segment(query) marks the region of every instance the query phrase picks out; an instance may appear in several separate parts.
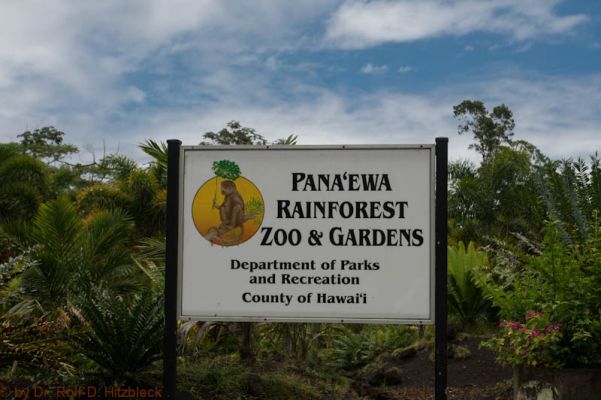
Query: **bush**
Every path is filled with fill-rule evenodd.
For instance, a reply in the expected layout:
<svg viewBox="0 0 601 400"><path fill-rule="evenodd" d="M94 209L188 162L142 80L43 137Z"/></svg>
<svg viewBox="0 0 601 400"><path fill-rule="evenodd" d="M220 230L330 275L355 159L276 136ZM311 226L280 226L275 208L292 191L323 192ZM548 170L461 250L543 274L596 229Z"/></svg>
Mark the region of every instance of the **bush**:
<svg viewBox="0 0 601 400"><path fill-rule="evenodd" d="M553 368L559 368L563 366L563 360L559 356L564 351L560 343L562 339L561 324L552 324L543 312L535 312L531 310L526 317L524 324L516 321L504 320L500 323L501 333L497 336L481 344L498 353L497 361L515 366L541 366Z"/></svg>
<svg viewBox="0 0 601 400"><path fill-rule="evenodd" d="M362 367L384 352L391 352L396 349L405 347L412 343L416 338L416 334L414 330L406 326L382 325L367 325L358 332L353 332L347 329L343 330L342 334L332 340L332 346L328 350L326 354L326 361L328 365L337 369L350 370Z"/></svg>
<svg viewBox="0 0 601 400"><path fill-rule="evenodd" d="M486 312L490 307L490 303L483 295L482 291L476 284L474 280L476 270L480 267L488 265L488 261L486 253L476 250L473 242L468 243L467 250L461 241L457 247L451 246L448 247L448 302L450 311L456 315L460 322L464 327L474 325L478 320L482 320L486 318Z"/></svg>
<svg viewBox="0 0 601 400"><path fill-rule="evenodd" d="M571 367L592 367L601 365L601 226L599 217L595 219L591 227L589 239L580 243L563 241L558 222L548 222L544 230L544 241L540 247L528 242L529 254L511 249L496 249L496 265L478 276L479 284L495 306L499 307L500 316L505 319L519 320L531 310L541 311L549 321L560 324L561 328L561 340L556 347L553 341L552 351L558 362ZM512 330L508 330L504 336L507 340Z"/></svg>

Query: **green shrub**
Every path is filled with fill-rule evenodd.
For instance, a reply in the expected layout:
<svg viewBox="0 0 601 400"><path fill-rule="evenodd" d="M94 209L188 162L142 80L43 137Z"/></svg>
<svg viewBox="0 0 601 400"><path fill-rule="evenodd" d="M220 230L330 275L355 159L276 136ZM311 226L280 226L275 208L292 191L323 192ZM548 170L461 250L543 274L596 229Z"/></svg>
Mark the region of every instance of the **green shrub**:
<svg viewBox="0 0 601 400"><path fill-rule="evenodd" d="M279 372L265 373L261 378L261 384L263 392L260 398L264 399L281 400L295 400L299 399L308 400L317 400L323 398L317 389L297 376Z"/></svg>
<svg viewBox="0 0 601 400"><path fill-rule="evenodd" d="M567 243L563 240L563 233L558 222L548 223L544 230L544 240L541 246L537 246L533 243L528 243L528 253L509 248L496 250L495 266L478 276L479 284L497 308L502 319L519 320L531 310L542 311L548 320L561 325L562 338L558 346L554 347L558 361L568 366L601 366L601 219L596 217L590 227L590 238L580 243L575 242Z"/></svg>
<svg viewBox="0 0 601 400"><path fill-rule="evenodd" d="M79 353L96 364L102 376L108 384L138 383L142 375L150 370L154 362L162 358L163 332L163 296L156 296L149 292L127 299L105 290L93 288L88 294L78 296L75 300L71 312L74 323L72 328L76 333L71 337L71 341Z"/></svg>
<svg viewBox="0 0 601 400"><path fill-rule="evenodd" d="M448 300L450 311L456 315L462 325L465 327L474 325L477 320L485 319L486 315L486 311L490 308L490 302L484 296L481 289L477 286L474 280L475 275L478 268L488 265L488 260L485 252L477 251L473 242L468 243L467 250L461 241L457 247L451 246L448 247Z"/></svg>
<svg viewBox="0 0 601 400"><path fill-rule="evenodd" d="M344 329L340 335L332 339L331 347L326 352L326 363L332 367L338 369L349 370L359 368L367 364L381 354L385 352L391 352L396 349L406 347L416 339L416 334L414 330L407 326L383 325L366 325L358 332L353 332L349 329Z"/></svg>
<svg viewBox="0 0 601 400"><path fill-rule="evenodd" d="M531 311L526 316L524 324L516 321L503 320L500 325L501 333L497 336L481 344L498 353L497 361L514 366L541 366L555 368L561 368L565 363L560 355L564 350L560 345L562 338L561 325L552 323L544 313Z"/></svg>
<svg viewBox="0 0 601 400"><path fill-rule="evenodd" d="M216 357L216 358L194 365L185 365L178 367L179 371L178 376L178 390L182 390L187 392L199 399L230 400L247 399L246 390L246 375L249 369L230 357Z"/></svg>

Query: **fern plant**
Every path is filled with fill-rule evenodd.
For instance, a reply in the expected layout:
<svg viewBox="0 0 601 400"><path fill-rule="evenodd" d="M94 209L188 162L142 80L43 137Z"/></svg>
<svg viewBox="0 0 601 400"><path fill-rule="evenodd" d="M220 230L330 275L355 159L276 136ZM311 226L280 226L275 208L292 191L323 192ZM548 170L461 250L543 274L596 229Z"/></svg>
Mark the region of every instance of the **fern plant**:
<svg viewBox="0 0 601 400"><path fill-rule="evenodd" d="M448 301L451 311L456 314L463 326L466 327L474 324L477 320L485 318L486 312L490 308L490 303L484 296L481 289L477 285L475 279L476 272L479 268L488 264L486 253L476 250L474 243L470 242L466 248L462 241L457 247L452 246L448 246Z"/></svg>
<svg viewBox="0 0 601 400"><path fill-rule="evenodd" d="M550 220L559 221L558 228L562 234L564 240L567 244L589 240L591 233L590 224L594 213L601 208L601 164L597 154L590 157L590 162L586 163L583 159L571 160L549 161L538 170L536 182L545 204L547 211Z"/></svg>
<svg viewBox="0 0 601 400"><path fill-rule="evenodd" d="M79 324L79 332L71 338L77 351L98 366L102 376L110 383L134 383L139 381L139 376L152 368L152 363L162 358L163 320L163 298L147 292L128 300L107 290L92 290L89 294L78 296L70 310L71 317Z"/></svg>

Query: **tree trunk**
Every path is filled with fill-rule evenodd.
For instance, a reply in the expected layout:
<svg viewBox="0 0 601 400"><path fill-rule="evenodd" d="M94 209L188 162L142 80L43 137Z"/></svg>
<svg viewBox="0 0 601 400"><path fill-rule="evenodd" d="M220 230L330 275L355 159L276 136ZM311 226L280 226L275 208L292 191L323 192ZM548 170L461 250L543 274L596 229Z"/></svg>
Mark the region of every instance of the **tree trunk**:
<svg viewBox="0 0 601 400"><path fill-rule="evenodd" d="M516 400L518 395L519 389L524 380L524 367L522 366L514 366L513 369L512 383L513 385L513 399Z"/></svg>
<svg viewBox="0 0 601 400"><path fill-rule="evenodd" d="M247 364L254 364L256 360L254 350L252 346L252 330L253 324L249 322L240 322L239 325L241 333L239 343L238 349L241 361Z"/></svg>

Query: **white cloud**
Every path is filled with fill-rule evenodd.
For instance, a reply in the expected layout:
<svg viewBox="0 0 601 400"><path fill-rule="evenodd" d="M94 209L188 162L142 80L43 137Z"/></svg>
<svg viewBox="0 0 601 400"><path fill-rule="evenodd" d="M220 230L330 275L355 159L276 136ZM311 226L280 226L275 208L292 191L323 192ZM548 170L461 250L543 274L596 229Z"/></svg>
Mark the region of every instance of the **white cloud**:
<svg viewBox="0 0 601 400"><path fill-rule="evenodd" d="M142 71L157 76L168 86L172 75L183 65L188 66L192 80L208 71L219 69L245 59L267 60L267 67L278 67L263 53L293 48L303 41L304 22L330 14L335 0L311 0L295 3L284 3L274 0L243 1L193 0L147 0L86 2L26 0L1 2L0 10L0 116L11 119L2 123L2 135L6 135L6 128L21 130L25 127L52 120L57 113L73 113L85 111L107 118L131 103L142 103L154 97L138 84L132 85L127 80L127 75Z"/></svg>
<svg viewBox="0 0 601 400"><path fill-rule="evenodd" d="M585 154L599 148L601 76L585 76L581 78L507 76L412 94L389 90L375 93L312 86L291 76L274 81L275 72L294 67L285 53L315 43L306 30L306 21L317 21L336 10L327 27L327 40L343 47L360 47L388 41L416 40L420 38L480 31L500 32L515 40L569 32L584 20L583 16L560 17L552 12L556 1L527 2L528 8L516 0L481 1L347 2L335 10L335 1L284 2L271 0L221 2L213 0L163 2L158 0L83 2L30 0L0 3L0 140L14 140L22 131L52 124L67 133L66 140L101 156L104 141L109 152L118 150L142 159L136 145L149 137L161 140L180 138L187 144L197 144L203 132L220 129L233 118L273 140L296 133L303 144L348 143L431 143L436 136L450 136L451 157L478 157L466 150L471 137L456 135L456 122L452 117L452 106L465 98L481 98L490 106L505 101L516 114L518 136L531 141L553 156ZM399 10L415 10L404 28L394 19ZM385 73L389 66L368 64L361 69L364 74ZM320 67L301 59L297 65L307 77ZM324 64L325 68L346 70L347 64ZM398 73L409 72L410 66L401 66ZM356 16L355 26L346 18Z"/></svg>
<svg viewBox="0 0 601 400"><path fill-rule="evenodd" d="M399 73L406 73L413 72L415 69L413 67L409 66L400 66L398 70Z"/></svg>
<svg viewBox="0 0 601 400"><path fill-rule="evenodd" d="M471 45L467 45L464 47L464 51L467 52L472 52L476 49Z"/></svg>
<svg viewBox="0 0 601 400"><path fill-rule="evenodd" d="M369 63L367 64L361 68L361 72L364 74L369 75L378 75L385 74L388 70L388 66L386 65L379 66L377 65L373 65Z"/></svg>
<svg viewBox="0 0 601 400"><path fill-rule="evenodd" d="M408 42L447 35L460 36L475 32L487 32L505 35L513 40L522 41L549 35L556 35L568 33L588 19L582 14L561 16L554 12L554 8L562 0L498 0L492 1L470 0L424 0L420 1L404 0L395 1L379 0L369 2L360 0L348 0L338 8L329 21L325 37L325 42L341 48L352 49L360 49L390 42Z"/></svg>
<svg viewBox="0 0 601 400"><path fill-rule="evenodd" d="M467 84L458 84L420 94L414 94L385 90L366 94L339 92L323 88L305 86L296 89L310 94L307 98L283 100L263 87L262 81L250 84L245 89L255 91L253 96L245 94L234 99L228 95L208 107L194 107L176 111L168 110L140 115L135 126L130 127L128 136L135 144L150 137L162 140L178 137L186 144L200 143L202 132L220 130L230 119L238 119L243 125L252 127L272 141L292 134L299 135L299 144L365 144L432 143L437 136L447 136L450 140L449 146L451 159L467 158L477 162L481 157L467 148L472 139L470 134L457 135L457 122L452 115L452 107L465 99L482 99L489 109L501 103L507 104L514 113L516 124L516 139L528 140L540 148L546 154L554 158L587 156L601 149L601 121L597 106L601 101L601 75L588 76L576 79L553 76L516 76L497 77Z"/></svg>
<svg viewBox="0 0 601 400"><path fill-rule="evenodd" d="M514 111L517 127L516 132L556 158L578 155L585 156L601 150L601 118L596 105L601 104L601 74L576 78L565 78L552 76L516 77L507 77L495 80L486 91L490 101L496 103L504 102Z"/></svg>

